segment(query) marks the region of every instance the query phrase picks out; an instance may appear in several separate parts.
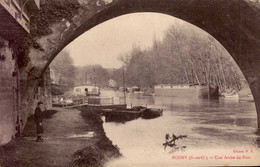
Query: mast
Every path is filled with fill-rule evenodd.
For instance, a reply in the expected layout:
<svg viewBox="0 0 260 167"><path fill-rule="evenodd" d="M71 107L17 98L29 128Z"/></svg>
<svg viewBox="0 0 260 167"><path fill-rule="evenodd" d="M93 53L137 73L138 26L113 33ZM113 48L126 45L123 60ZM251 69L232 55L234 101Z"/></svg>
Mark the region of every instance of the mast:
<svg viewBox="0 0 260 167"><path fill-rule="evenodd" d="M88 72L86 70L85 77L85 85L89 84L88 83Z"/></svg>
<svg viewBox="0 0 260 167"><path fill-rule="evenodd" d="M125 82L124 69L124 65L122 66L123 72L123 87L124 97L124 101L126 105L126 101L125 88Z"/></svg>
<svg viewBox="0 0 260 167"><path fill-rule="evenodd" d="M96 79L95 70L95 66L94 68L94 86L96 86Z"/></svg>

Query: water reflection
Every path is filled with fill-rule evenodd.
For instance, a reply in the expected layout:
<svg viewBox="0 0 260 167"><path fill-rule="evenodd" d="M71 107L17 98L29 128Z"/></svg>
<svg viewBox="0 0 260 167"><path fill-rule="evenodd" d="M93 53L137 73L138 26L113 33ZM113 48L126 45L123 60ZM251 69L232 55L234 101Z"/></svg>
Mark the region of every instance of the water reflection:
<svg viewBox="0 0 260 167"><path fill-rule="evenodd" d="M104 119L106 123L107 122L111 122L120 123L125 123L129 121L132 121L141 117L142 119L147 119L145 120L154 119L159 117L161 116L148 116L142 117L140 115L136 115L122 114L115 114L113 115L104 115L103 121Z"/></svg>
<svg viewBox="0 0 260 167"><path fill-rule="evenodd" d="M118 114L116 115L107 115L103 116L105 117L105 122L112 122L119 123L123 123L137 119L139 116L138 117L135 115L134 115Z"/></svg>
<svg viewBox="0 0 260 167"><path fill-rule="evenodd" d="M123 124L117 124L109 122L104 123L104 128L108 137L119 147L127 162L131 164L131 158L134 157L138 159L139 155L150 159L152 155L162 154L169 158L169 155L163 151L162 145L166 133L173 133L177 135L183 134L188 136L185 140L176 141L178 145L183 145L187 146L187 152L193 152L190 150L213 149L218 149L231 150L235 148L252 148L259 151L260 141L259 130L256 134L257 128L257 117L254 103L240 103L236 101L220 99L208 100L172 97L165 97L151 96L147 97L133 94L127 94L127 102L128 106L135 105L146 105L150 107L164 108L164 112L163 116L153 119L146 120L139 118ZM132 164L149 164L149 162L139 162L137 160Z"/></svg>

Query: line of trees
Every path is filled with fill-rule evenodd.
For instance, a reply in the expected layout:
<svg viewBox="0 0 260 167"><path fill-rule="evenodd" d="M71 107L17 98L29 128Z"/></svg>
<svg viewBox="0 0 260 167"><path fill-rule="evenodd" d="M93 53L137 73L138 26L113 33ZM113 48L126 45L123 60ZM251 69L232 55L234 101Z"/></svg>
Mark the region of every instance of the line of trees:
<svg viewBox="0 0 260 167"><path fill-rule="evenodd" d="M238 91L242 89L243 84L245 80L240 70L226 50L214 38L207 34L202 32L197 28L184 27L179 24L168 29L162 41L158 40L154 37L153 45L150 49L142 50L137 46L133 46L132 51L119 57L123 64L125 64L126 82L127 86L132 86L136 85L143 88L151 88L157 84L197 84L218 85L221 91L224 91L229 88L234 89ZM117 69L119 70L114 74L117 75L123 69ZM117 79L120 84L123 80ZM114 77L115 79L120 77Z"/></svg>
<svg viewBox="0 0 260 167"><path fill-rule="evenodd" d="M86 65L88 66L78 67L77 66L76 72L76 76L75 80L74 85L95 85L101 87L106 87L108 84L109 77L109 73L107 69L104 68L100 65Z"/></svg>
<svg viewBox="0 0 260 167"><path fill-rule="evenodd" d="M50 65L51 70L53 70L54 74L53 82L60 85L73 86L74 84L76 69L73 64L73 60L68 52L69 51L64 50L60 52L52 62Z"/></svg>
<svg viewBox="0 0 260 167"><path fill-rule="evenodd" d="M166 31L165 36L162 40L157 40L154 35L154 38L152 47L145 50L140 49L140 46L134 45L131 51L120 56L119 59L122 63L123 67L118 69L106 69L99 65L90 65L82 67L74 67L72 58L66 50L61 52L54 60L50 66L53 70L55 74L56 83L71 86L89 84L95 84L100 87L104 87L108 86L108 80L112 79L118 82L119 86L123 86L123 68L125 72L125 82L127 86L138 86L142 88L152 88L157 84L198 84L217 85L222 92L230 88L240 91L246 82L240 70L232 58L222 45L209 35L196 28L189 26L184 27L183 25L179 24L171 27Z"/></svg>
<svg viewBox="0 0 260 167"><path fill-rule="evenodd" d="M54 83L59 85L63 85L71 88L76 85L96 85L100 87L104 87L108 85L109 75L109 70L108 70L104 68L100 65L88 65L80 67L77 67L73 65L73 60L68 51L66 50L62 50L57 56L50 65L51 70L53 70L54 76L54 78L52 78Z"/></svg>

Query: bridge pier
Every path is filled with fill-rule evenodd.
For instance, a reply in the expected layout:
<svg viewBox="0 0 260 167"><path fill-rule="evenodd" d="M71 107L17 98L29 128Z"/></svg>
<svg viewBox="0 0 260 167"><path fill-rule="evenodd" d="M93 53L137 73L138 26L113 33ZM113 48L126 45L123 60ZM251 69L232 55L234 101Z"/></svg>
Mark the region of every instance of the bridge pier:
<svg viewBox="0 0 260 167"><path fill-rule="evenodd" d="M244 71L245 77L246 77L253 96L256 110L257 116L257 127L259 131L260 129L260 75L259 70L257 65L258 63L256 64L252 64L250 73L249 71ZM250 67L247 68L250 69Z"/></svg>
<svg viewBox="0 0 260 167"><path fill-rule="evenodd" d="M255 103L257 115L257 126L259 131L260 129L260 95L256 96L254 96Z"/></svg>
<svg viewBox="0 0 260 167"><path fill-rule="evenodd" d="M260 129L260 90L258 90L258 92L255 90L251 89L252 93L254 98L255 104L257 115L257 125L259 131ZM260 88L260 85L258 85L259 86Z"/></svg>

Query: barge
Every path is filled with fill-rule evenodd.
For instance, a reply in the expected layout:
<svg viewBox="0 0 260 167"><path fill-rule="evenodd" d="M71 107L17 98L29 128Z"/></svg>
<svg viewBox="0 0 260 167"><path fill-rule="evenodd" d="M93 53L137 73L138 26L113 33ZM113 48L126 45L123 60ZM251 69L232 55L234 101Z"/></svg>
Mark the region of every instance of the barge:
<svg viewBox="0 0 260 167"><path fill-rule="evenodd" d="M155 96L173 96L171 97L178 96L192 96L200 98L206 98L211 97L209 98L219 97L219 90L218 86L212 85L208 86L203 84L204 85L195 85L197 84L189 85L185 84L181 85L168 85L170 84L165 85L161 84L162 85L156 85L154 89L155 91Z"/></svg>

